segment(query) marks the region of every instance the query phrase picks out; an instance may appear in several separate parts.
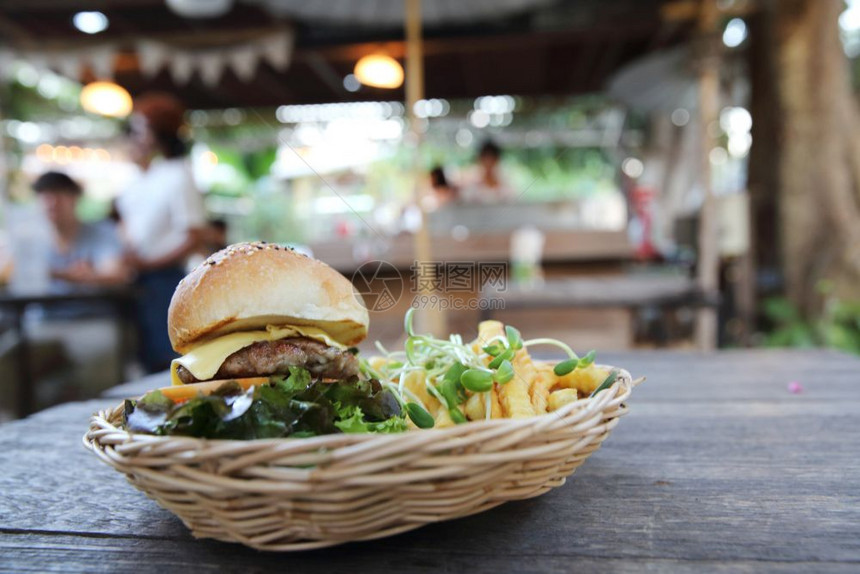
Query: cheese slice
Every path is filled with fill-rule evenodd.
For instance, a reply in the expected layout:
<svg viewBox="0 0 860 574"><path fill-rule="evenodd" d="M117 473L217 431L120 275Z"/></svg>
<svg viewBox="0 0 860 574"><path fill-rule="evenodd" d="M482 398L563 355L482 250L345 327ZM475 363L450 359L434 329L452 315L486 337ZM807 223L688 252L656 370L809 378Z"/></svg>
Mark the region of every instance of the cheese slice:
<svg viewBox="0 0 860 574"><path fill-rule="evenodd" d="M213 378L227 357L234 353L259 341L272 341L292 337L307 337L341 349L348 348L334 340L324 331L316 327L304 326L274 326L270 325L264 330L231 333L199 345L181 357L172 361L171 368L171 381L173 385L183 385L177 374L177 368L180 364L199 380L203 381Z"/></svg>

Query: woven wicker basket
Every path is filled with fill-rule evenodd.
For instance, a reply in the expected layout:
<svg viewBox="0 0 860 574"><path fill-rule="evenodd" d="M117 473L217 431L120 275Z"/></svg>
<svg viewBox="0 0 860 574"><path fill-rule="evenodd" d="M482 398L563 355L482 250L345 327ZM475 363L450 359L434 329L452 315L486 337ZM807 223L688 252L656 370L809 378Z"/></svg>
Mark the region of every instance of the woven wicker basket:
<svg viewBox="0 0 860 574"><path fill-rule="evenodd" d="M393 435L338 434L311 438L234 441L129 434L120 428L122 406L93 415L84 442L100 459L126 475L131 484L180 517L196 537L238 542L260 550L293 551L390 536L430 523L475 514L508 501L535 497L559 486L599 446L627 410L624 404L635 383L622 369L616 383L593 398L577 401L549 414L523 419L499 419Z"/></svg>

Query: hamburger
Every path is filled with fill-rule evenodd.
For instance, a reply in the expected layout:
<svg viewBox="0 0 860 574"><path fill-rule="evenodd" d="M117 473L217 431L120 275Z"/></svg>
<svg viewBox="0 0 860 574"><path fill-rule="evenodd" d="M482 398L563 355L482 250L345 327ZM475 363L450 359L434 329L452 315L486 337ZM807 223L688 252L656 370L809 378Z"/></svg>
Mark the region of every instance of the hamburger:
<svg viewBox="0 0 860 574"><path fill-rule="evenodd" d="M255 242L231 245L208 258L179 283L172 298L168 313L168 330L172 348L182 355L171 366L172 384L179 385L226 379L242 379L288 375L291 368L304 367L313 379L342 380L360 376L359 363L353 347L366 337L369 321L367 312L350 281L326 264L279 245Z"/></svg>
<svg viewBox="0 0 860 574"><path fill-rule="evenodd" d="M257 242L232 245L208 258L178 284L168 311L168 331L173 348L181 355L171 365L172 385L125 402L124 425L127 430L162 435L179 435L221 439L303 437L334 433L401 432L408 428L398 392L364 373L354 346L367 335L368 313L349 281L327 265L282 246Z"/></svg>

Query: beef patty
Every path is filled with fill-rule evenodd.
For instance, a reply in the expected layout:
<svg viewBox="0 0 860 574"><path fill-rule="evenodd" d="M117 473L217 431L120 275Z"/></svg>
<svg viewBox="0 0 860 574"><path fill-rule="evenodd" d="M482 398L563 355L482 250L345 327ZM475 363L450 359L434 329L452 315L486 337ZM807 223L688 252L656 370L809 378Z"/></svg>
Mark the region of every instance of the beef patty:
<svg viewBox="0 0 860 574"><path fill-rule="evenodd" d="M312 339L300 337L277 340L257 342L228 356L212 379L246 378L251 377L288 374L290 366L298 366L306 368L314 378L345 379L359 374L359 364L355 355ZM177 369L177 375L184 384L199 382L190 371L180 365Z"/></svg>

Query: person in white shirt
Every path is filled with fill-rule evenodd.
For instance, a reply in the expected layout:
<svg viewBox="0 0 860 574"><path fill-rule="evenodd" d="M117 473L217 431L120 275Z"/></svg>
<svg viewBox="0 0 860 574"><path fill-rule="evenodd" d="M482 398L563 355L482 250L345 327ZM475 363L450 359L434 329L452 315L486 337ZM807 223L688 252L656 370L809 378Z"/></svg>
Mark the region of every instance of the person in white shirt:
<svg viewBox="0 0 860 574"><path fill-rule="evenodd" d="M476 165L465 173L460 186L460 199L467 203L496 203L516 200L516 194L509 184L500 166L500 162L502 151L498 145L488 140L481 146L477 159Z"/></svg>
<svg viewBox="0 0 860 574"><path fill-rule="evenodd" d="M137 272L137 284L139 291L138 327L140 332L140 358L147 371L151 372L168 368L171 360L175 357L167 335L167 310L175 287L184 276L186 259L198 246L201 230L205 224L205 213L201 194L195 186L186 154L186 145L180 134L184 123L184 106L169 94L150 93L137 98L129 123L133 157L142 170L142 175L119 196L116 206L122 223L126 245L125 263Z"/></svg>

